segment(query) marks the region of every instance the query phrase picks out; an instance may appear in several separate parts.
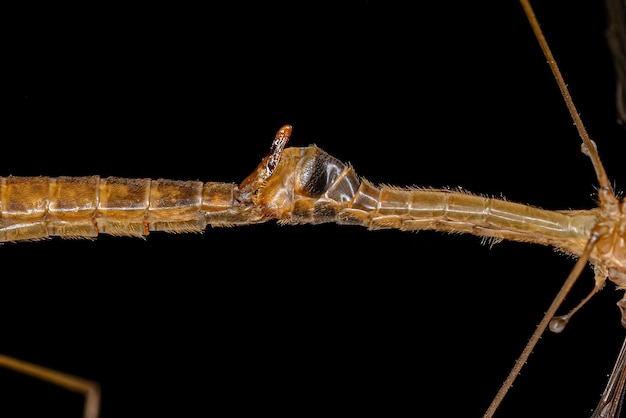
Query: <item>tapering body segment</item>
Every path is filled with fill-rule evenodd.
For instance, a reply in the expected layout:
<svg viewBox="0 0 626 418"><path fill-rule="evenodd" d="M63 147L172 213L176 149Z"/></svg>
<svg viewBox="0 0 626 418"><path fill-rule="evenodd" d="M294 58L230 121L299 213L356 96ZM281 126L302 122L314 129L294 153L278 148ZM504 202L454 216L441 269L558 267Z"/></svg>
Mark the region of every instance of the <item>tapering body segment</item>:
<svg viewBox="0 0 626 418"><path fill-rule="evenodd" d="M475 195L462 191L442 189L403 188L392 186L377 186L357 175L352 167L343 163L314 145L306 148L290 148L285 151L281 161L274 174L259 190L255 198L257 203L268 216L286 224L320 223L331 222L364 226L373 229L391 228L409 231L430 230L472 234L497 239L506 239L550 245L571 254L580 254L594 225L598 222L599 214L597 210L577 211L552 211L512 202Z"/></svg>

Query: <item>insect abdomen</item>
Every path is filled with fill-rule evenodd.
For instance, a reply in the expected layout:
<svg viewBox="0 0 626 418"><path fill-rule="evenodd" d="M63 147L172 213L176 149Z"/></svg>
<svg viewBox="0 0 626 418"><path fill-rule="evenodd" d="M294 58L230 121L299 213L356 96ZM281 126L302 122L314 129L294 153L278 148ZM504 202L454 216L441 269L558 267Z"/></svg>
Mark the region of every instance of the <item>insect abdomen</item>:
<svg viewBox="0 0 626 418"><path fill-rule="evenodd" d="M204 183L196 181L159 180L90 176L86 177L0 177L0 242L43 239L52 236L71 238L94 238L100 233L115 235L143 237L153 231L180 232L201 232L214 217L219 224L221 213L227 213L233 204L233 184L221 183Z"/></svg>

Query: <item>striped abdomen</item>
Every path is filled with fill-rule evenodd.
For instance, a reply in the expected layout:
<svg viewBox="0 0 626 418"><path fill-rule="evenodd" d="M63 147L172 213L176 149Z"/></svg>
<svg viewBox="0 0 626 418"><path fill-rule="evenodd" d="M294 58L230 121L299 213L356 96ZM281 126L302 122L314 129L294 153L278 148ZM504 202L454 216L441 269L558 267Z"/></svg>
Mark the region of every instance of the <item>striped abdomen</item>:
<svg viewBox="0 0 626 418"><path fill-rule="evenodd" d="M182 232L200 232L209 224L235 224L241 221L233 208L236 185L224 183L205 183L193 181L156 180L90 176L86 177L0 177L0 242L24 240L35 240L55 236L70 238L94 238L100 233L127 236L146 236L151 231Z"/></svg>

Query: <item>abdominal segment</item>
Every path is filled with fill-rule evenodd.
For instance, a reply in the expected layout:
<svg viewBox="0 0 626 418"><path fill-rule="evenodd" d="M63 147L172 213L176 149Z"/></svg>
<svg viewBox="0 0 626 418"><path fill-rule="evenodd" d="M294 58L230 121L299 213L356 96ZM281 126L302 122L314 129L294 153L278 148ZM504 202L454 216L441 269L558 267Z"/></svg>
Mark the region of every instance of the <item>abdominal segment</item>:
<svg viewBox="0 0 626 418"><path fill-rule="evenodd" d="M214 217L220 223L220 213L227 213L232 208L234 184L168 180L134 179L113 177L103 178L98 177L41 177L0 177L0 242L43 239L52 236L68 238L94 238L101 233L114 235L144 237L151 231L180 232L201 232ZM227 223L227 217L222 216L222 222Z"/></svg>

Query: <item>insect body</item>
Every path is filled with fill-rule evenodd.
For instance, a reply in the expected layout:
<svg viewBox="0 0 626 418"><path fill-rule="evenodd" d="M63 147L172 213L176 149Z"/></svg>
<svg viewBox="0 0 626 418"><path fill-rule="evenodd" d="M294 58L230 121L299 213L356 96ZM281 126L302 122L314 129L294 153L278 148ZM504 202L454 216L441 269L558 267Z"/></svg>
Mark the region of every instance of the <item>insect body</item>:
<svg viewBox="0 0 626 418"><path fill-rule="evenodd" d="M619 204L608 187L601 189L602 210L552 212L501 200L477 196L461 191L376 186L357 176L352 167L341 162L315 146L284 149L293 128L287 125L278 130L270 152L253 173L240 184L187 182L163 180L86 177L78 178L12 177L0 178L2 209L2 241L33 240L55 236L70 238L93 238L101 232L113 235L143 236L152 231L179 232L201 232L207 225L218 226L247 225L274 219L284 224L333 223L365 226L371 229L433 230L470 233L492 239L508 239L549 245L580 258L573 275L574 279L579 275L585 262L592 261L597 267L597 282L593 294L602 287L607 276L622 287L623 232ZM99 407L91 405L87 417L92 418ZM555 327L564 327L568 317ZM8 359L5 366L14 364Z"/></svg>
<svg viewBox="0 0 626 418"><path fill-rule="evenodd" d="M246 228L210 229L210 233L172 236L155 233L146 241L101 236L97 241L62 240L2 246L6 261L28 268L28 280L14 281L6 293L18 296L4 303L6 319L25 308L40 314L37 320L17 321L30 335L9 331L3 351L100 381L104 389L103 417L113 412L117 397L133 399L140 409L156 407L152 400L179 405L199 400L196 410L206 407L206 393L198 394L192 385L170 385L201 373L221 388L209 401L240 405L242 391L258 410L260 400L277 406L285 396L313 405L353 387L349 405L389 411L389 404L402 400L438 411L444 404L466 415L479 417L504 375L491 367L509 367L549 302L537 300L565 277L575 261L553 255L548 248L505 242L490 249L469 236L440 236L435 233L404 234L381 230L370 232L361 227L322 225L312 228L277 228L270 223ZM57 132L65 145L89 150L83 166L70 166L60 147L52 147L53 155L33 152L30 141L9 141L2 175L83 175L93 173L142 178L154 175L177 179L240 179L266 150L262 137L285 121L295 121L299 138L316 141L333 156L352 162L359 173L376 184L459 186L491 196L503 193L511 200L556 209L586 209L594 206L587 159L579 154L573 129L550 132L546 120L556 119L563 103L536 115L537 127L522 116L547 102L553 83L544 70L546 84L535 93L524 84L532 63L546 70L540 54L527 57L515 41L494 60L493 49L481 53L476 21L464 27L471 10L450 14L448 8L425 13L444 26L460 30L455 47L476 49L470 66L435 53L415 68L390 46L413 52L415 40L431 38L415 32L430 26L395 20L391 30L364 36L363 28L380 28L366 19L350 19L322 25L336 35L324 48L303 48L317 78L301 74L297 62L260 84L274 86L264 94L250 88L253 78L237 77L228 97L216 96L215 90L169 84L157 93L148 93L173 74L164 72L155 80L136 77L137 83L113 83L110 70L97 74L94 85L68 77L56 85L71 89L37 108L38 138ZM593 332L606 323L616 325L619 338L623 332L615 319L615 293L604 291L597 297L608 298L606 315L591 315L596 300L558 337L546 336L536 351L552 358L547 364L535 354L507 401L519 408L535 410L526 400L550 399L555 412L591 410L602 390L602 378L611 368L617 345L607 341L613 333L600 333L589 346L602 346L601 356L578 351L593 337L579 329L587 317L594 318ZM494 31L502 36L527 32L527 23L508 19L519 14L519 5L501 3ZM384 95L381 106L373 106L363 82L347 76L358 72L370 81L382 76L367 64L372 59L387 63L381 84L368 85ZM408 375L426 379L434 390L419 393L398 382ZM219 115L189 105L197 95L223 104ZM429 366L436 362L438 371L432 376L416 356L417 347L404 336L417 334ZM605 163L620 154L609 139L596 135ZM102 373L54 362L55 355L83 364L108 365ZM308 89L276 92L275 86L289 85L290 74L307 81ZM408 108L394 95L403 94L429 103L427 111ZM437 74L443 75L435 96L412 76L432 68L423 81L432 86ZM414 124L416 116L441 130L438 135L423 135ZM185 350L156 355L163 342L184 341ZM255 126L255 131L221 129L223 119L239 126ZM90 145L107 146L106 159L84 147L87 137ZM163 149L148 140L157 135L177 143ZM328 392L320 393L308 384L325 376ZM512 108L526 92L537 106ZM204 67L195 75L179 73L176 81L205 78ZM495 106L477 107L472 97L478 92ZM279 374L285 383L268 388L266 376ZM438 297L438 307L420 306L420 299ZM138 130L129 132L122 123L131 114ZM276 43L262 42L269 47L264 56L276 58ZM136 74L151 75L160 65L146 65ZM206 346L196 336L210 331L212 343ZM316 272L314 282L302 277L302 268ZM328 258L341 260L341 268L330 271ZM64 272L63 279L51 280L50 269ZM106 84L85 96L82 87ZM478 136L467 136L468 127L480 126ZM496 95L512 79L516 80L505 95ZM233 57L220 56L220 65L231 65ZM590 363L596 375L582 378ZM342 83L328 83L325 74L331 74ZM132 62L114 61L133 72ZM508 329L517 341L506 346ZM257 397L260 387L275 395ZM344 36L345 22L357 22ZM243 62L229 70L255 67ZM307 130L324 119L319 132ZM523 41L538 52L530 36ZM104 97L84 105L85 97ZM566 23L545 21L544 28ZM453 45L445 45L437 51L453 51ZM204 42L189 55L208 48ZM293 37L303 25L293 24ZM569 341L574 334L586 343ZM500 124L515 128L502 133ZM380 24L384 15L372 11ZM572 396L572 386L584 392ZM383 275L371 265L384 266ZM213 132L207 141L207 122ZM133 261L123 267L120 258ZM506 401L501 415L508 417ZM144 221L136 230L145 233ZM597 389L588 387L599 378ZM562 118L559 127L571 125ZM327 106L306 107L313 102Z"/></svg>

